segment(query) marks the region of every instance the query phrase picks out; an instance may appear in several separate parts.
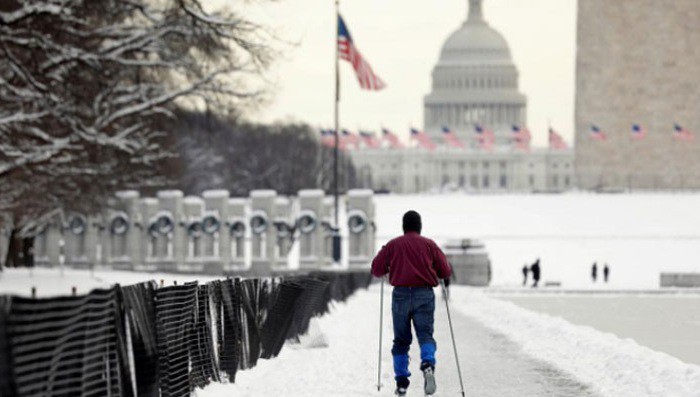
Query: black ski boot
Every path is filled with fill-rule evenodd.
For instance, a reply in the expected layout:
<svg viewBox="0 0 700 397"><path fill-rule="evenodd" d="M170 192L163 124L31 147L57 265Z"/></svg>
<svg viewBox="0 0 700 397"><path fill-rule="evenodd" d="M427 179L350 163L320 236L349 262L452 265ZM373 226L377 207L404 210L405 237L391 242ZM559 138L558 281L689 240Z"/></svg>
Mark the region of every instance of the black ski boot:
<svg viewBox="0 0 700 397"><path fill-rule="evenodd" d="M410 383L408 377L402 377L397 377L396 380L396 387L395 394L400 397L405 397L407 393L407 389Z"/></svg>
<svg viewBox="0 0 700 397"><path fill-rule="evenodd" d="M424 391L426 396L431 396L435 393L436 389L436 383L434 375L434 366L428 362L423 362L420 368L423 373L424 377Z"/></svg>

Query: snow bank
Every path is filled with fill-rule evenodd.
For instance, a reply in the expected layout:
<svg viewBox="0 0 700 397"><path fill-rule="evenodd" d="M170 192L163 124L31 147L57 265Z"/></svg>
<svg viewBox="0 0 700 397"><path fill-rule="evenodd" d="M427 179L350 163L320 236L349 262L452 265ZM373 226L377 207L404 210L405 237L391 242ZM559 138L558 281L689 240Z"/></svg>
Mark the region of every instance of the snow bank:
<svg viewBox="0 0 700 397"><path fill-rule="evenodd" d="M671 356L639 345L631 339L621 339L612 334L600 332L590 327L574 325L560 318L533 312L519 307L512 303L489 298L480 293L461 288L453 288L451 294L454 309L507 336L522 347L526 353L551 364L581 381L594 386L602 396L619 397L700 397L700 366L687 364Z"/></svg>

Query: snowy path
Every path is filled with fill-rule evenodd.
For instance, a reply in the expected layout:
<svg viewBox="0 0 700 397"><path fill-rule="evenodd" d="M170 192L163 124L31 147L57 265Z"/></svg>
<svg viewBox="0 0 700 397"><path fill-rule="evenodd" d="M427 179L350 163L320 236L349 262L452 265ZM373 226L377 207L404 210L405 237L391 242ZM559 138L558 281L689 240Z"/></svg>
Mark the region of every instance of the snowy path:
<svg viewBox="0 0 700 397"><path fill-rule="evenodd" d="M390 352L391 343L390 288L386 288L382 372L382 393L376 391L379 286L374 286L368 291L360 291L345 304L339 305L332 314L321 319L319 323L329 342L329 348L297 349L286 346L278 358L268 361L262 360L256 368L239 373L235 384L214 384L197 393L196 397L243 396L260 396L311 397L331 395L351 397L360 396L393 396L393 381ZM494 332L454 309L452 313L467 395L490 396L595 396L587 387L568 377L556 369L523 353L519 347L504 336ZM437 396L459 396L459 383L447 323L444 303L438 299L436 313L436 339L438 343ZM414 374L408 396L422 396L422 377L418 371L419 360L417 346L414 340L411 369Z"/></svg>
<svg viewBox="0 0 700 397"><path fill-rule="evenodd" d="M466 394L480 397L517 396L555 396L559 397L572 396L583 397L596 395L587 387L548 364L530 357L522 352L521 348L502 334L497 333L451 307L451 314L457 340L456 341L463 373ZM435 336L441 351L439 374L439 380L443 386L440 392L440 396L459 396L459 383L450 338L444 301L438 299L436 311L436 329Z"/></svg>

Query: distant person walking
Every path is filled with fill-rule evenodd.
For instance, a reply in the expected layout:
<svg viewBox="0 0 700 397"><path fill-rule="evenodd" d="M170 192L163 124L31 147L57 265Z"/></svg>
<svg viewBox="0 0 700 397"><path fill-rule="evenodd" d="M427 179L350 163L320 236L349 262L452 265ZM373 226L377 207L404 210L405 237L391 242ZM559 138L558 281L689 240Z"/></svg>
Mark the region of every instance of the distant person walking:
<svg viewBox="0 0 700 397"><path fill-rule="evenodd" d="M591 269L591 277L594 284L597 280L597 264L598 263L594 262Z"/></svg>
<svg viewBox="0 0 700 397"><path fill-rule="evenodd" d="M436 387L434 374L436 343L433 337L435 302L433 287L438 286L438 280L451 277L451 269L444 254L434 241L421 236L422 223L420 215L414 211L407 211L402 218L404 235L391 240L381 249L372 262L372 275L379 278L389 273L389 282L394 287L392 295L392 313L394 333L392 352L396 386L396 395L405 397L409 383L409 351L412 340L411 322L420 346L421 362L420 369L424 375L424 393L430 395L434 394Z"/></svg>
<svg viewBox="0 0 700 397"><path fill-rule="evenodd" d="M522 269L523 279L523 286L526 286L528 278L528 275L529 269L527 265L528 264L525 264Z"/></svg>
<svg viewBox="0 0 700 397"><path fill-rule="evenodd" d="M531 273L532 273L533 283L532 287L537 289L540 278L541 273L540 264L540 259L538 258L532 265L530 269Z"/></svg>
<svg viewBox="0 0 700 397"><path fill-rule="evenodd" d="M606 263L603 270L604 280L605 283L608 283L609 276L610 270L608 264Z"/></svg>

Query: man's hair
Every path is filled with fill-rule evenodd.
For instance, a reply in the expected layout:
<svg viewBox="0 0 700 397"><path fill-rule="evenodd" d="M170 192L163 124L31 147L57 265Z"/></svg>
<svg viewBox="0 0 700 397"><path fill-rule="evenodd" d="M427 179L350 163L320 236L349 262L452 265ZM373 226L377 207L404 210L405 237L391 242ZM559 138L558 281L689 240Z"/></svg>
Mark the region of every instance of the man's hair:
<svg viewBox="0 0 700 397"><path fill-rule="evenodd" d="M421 218L420 214L415 211L411 210L403 214L402 225L404 233L411 231L416 232L419 234L421 233L422 225Z"/></svg>

